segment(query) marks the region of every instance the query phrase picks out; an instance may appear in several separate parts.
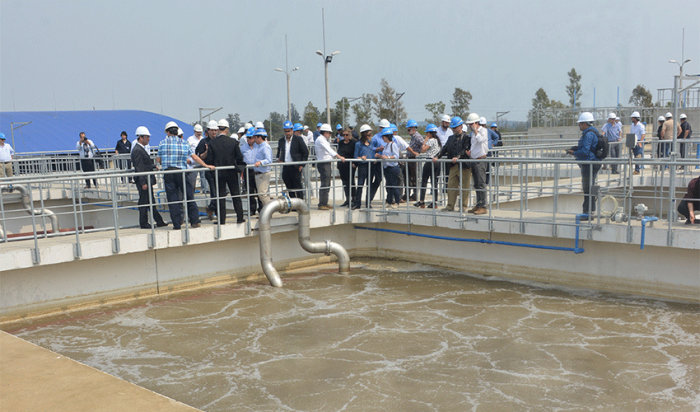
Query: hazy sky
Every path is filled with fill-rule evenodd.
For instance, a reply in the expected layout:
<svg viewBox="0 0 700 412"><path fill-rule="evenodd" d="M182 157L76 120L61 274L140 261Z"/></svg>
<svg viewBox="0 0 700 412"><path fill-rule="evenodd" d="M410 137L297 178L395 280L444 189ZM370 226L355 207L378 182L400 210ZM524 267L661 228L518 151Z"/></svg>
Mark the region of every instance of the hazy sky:
<svg viewBox="0 0 700 412"><path fill-rule="evenodd" d="M197 120L199 107L224 107L214 118L238 112L244 120L262 120L272 111L286 113L286 75L273 70L285 67L285 33L288 37L289 68L301 67L291 75L291 97L300 113L310 100L322 111L325 107L323 60L314 51L323 50L322 7L325 11L326 53L341 51L329 66L331 104L343 97L379 92L382 77L400 93L409 117L420 121L430 116L423 106L442 100L448 108L455 86L472 92L471 110L493 120L497 111L509 111L508 120L525 120L536 90L542 86L551 98L567 103L568 70L575 68L582 77L583 106L593 106L594 87L596 107L616 105L618 85L621 104L627 104L632 88L641 83L657 98L656 89L672 87L679 67L668 60L681 60L683 27L685 34L685 74L700 74L700 0L572 1L557 0L426 1L422 0L382 1L345 0L341 1L222 1L149 0L31 1L0 0L0 111L90 110L135 109L165 114L189 122Z"/></svg>

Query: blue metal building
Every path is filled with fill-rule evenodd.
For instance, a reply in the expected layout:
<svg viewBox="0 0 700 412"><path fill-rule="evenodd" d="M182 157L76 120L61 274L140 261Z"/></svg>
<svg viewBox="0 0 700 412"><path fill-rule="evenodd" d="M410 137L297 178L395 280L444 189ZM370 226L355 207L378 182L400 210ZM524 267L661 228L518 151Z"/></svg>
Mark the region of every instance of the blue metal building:
<svg viewBox="0 0 700 412"><path fill-rule="evenodd" d="M174 120L183 131L185 138L193 135L193 127L188 123L166 116L150 112L134 110L114 110L110 111L62 111L40 112L0 112L0 131L6 135L6 142L10 144L18 154L23 154L37 152L60 153L75 151L80 132L85 132L87 137L92 140L101 151L113 151L122 131L127 131L129 141L137 137L133 134L138 126L146 126L151 133L150 145L155 149L165 136L164 127L167 122Z"/></svg>

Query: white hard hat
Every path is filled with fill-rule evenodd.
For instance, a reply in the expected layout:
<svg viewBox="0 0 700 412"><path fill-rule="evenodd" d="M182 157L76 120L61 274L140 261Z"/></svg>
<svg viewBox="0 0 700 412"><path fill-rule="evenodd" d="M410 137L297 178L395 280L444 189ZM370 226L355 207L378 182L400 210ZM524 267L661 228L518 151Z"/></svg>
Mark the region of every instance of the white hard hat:
<svg viewBox="0 0 700 412"><path fill-rule="evenodd" d="M480 117L479 121L480 125L486 125L487 122L486 121L485 117Z"/></svg>
<svg viewBox="0 0 700 412"><path fill-rule="evenodd" d="M582 112L578 119L578 123L585 122L592 123L594 122L594 118L591 112Z"/></svg>
<svg viewBox="0 0 700 412"><path fill-rule="evenodd" d="M322 132L331 132L332 134L332 130L330 125L326 123L325 123L321 125L320 130Z"/></svg>
<svg viewBox="0 0 700 412"><path fill-rule="evenodd" d="M673 116L671 112L667 112L665 116L667 118L672 118Z"/></svg>
<svg viewBox="0 0 700 412"><path fill-rule="evenodd" d="M442 116L441 121L444 122L448 122L448 124L451 120L450 116L449 116L446 114Z"/></svg>
<svg viewBox="0 0 700 412"><path fill-rule="evenodd" d="M360 133L364 133L366 131L371 131L372 129L369 125L365 124L363 124L360 129Z"/></svg>
<svg viewBox="0 0 700 412"><path fill-rule="evenodd" d="M608 117L608 119L614 119L616 118L616 114L613 112L611 112Z"/></svg>
<svg viewBox="0 0 700 412"><path fill-rule="evenodd" d="M474 113L470 113L467 117L466 123L468 124L472 124L480 121L480 117L478 114Z"/></svg>
<svg viewBox="0 0 700 412"><path fill-rule="evenodd" d="M174 121L170 121L165 125L165 129L163 130L166 130L172 127L178 127L176 123Z"/></svg>
<svg viewBox="0 0 700 412"><path fill-rule="evenodd" d="M640 112L634 111L631 115L630 117L634 118L638 118L639 119L641 117L639 113Z"/></svg>
<svg viewBox="0 0 700 412"><path fill-rule="evenodd" d="M247 131L246 130L244 127L240 127L238 131L237 130L237 134L243 134Z"/></svg>
<svg viewBox="0 0 700 412"><path fill-rule="evenodd" d="M309 130L309 127L306 125L304 125L303 128L305 130Z"/></svg>
<svg viewBox="0 0 700 412"><path fill-rule="evenodd" d="M150 136L150 133L148 129L144 126L141 126L137 127L135 134L137 136Z"/></svg>
<svg viewBox="0 0 700 412"><path fill-rule="evenodd" d="M178 127L177 134L177 136L182 136L184 133L182 129Z"/></svg>
<svg viewBox="0 0 700 412"><path fill-rule="evenodd" d="M681 114L679 117L679 119L687 119L687 118L686 114Z"/></svg>
<svg viewBox="0 0 700 412"><path fill-rule="evenodd" d="M245 123L244 127L246 131L252 127L254 126L252 124L247 122L248 123Z"/></svg>
<svg viewBox="0 0 700 412"><path fill-rule="evenodd" d="M665 121L665 118L663 116L659 116L658 120L657 121L661 122Z"/></svg>
<svg viewBox="0 0 700 412"><path fill-rule="evenodd" d="M194 131L197 132L203 132L203 129L201 125L200 124L196 124L194 127Z"/></svg>
<svg viewBox="0 0 700 412"><path fill-rule="evenodd" d="M219 128L220 127L229 128L229 124L227 120L225 119L220 119L217 124Z"/></svg>
<svg viewBox="0 0 700 412"><path fill-rule="evenodd" d="M207 129L216 130L218 130L218 123L214 120L210 120L207 125Z"/></svg>
<svg viewBox="0 0 700 412"><path fill-rule="evenodd" d="M379 123L379 127L383 129L384 128L390 127L390 122L386 119L381 119Z"/></svg>
<svg viewBox="0 0 700 412"><path fill-rule="evenodd" d="M618 121L619 121L622 119L618 116L617 115L615 119Z"/></svg>
<svg viewBox="0 0 700 412"><path fill-rule="evenodd" d="M255 128L258 129L264 129L264 124L260 121L259 121L255 123Z"/></svg>

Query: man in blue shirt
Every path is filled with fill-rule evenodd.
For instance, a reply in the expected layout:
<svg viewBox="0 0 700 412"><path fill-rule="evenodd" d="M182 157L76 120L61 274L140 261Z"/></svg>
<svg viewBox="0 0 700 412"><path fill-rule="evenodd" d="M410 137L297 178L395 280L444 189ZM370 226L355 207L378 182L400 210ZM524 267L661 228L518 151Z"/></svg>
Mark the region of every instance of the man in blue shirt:
<svg viewBox="0 0 700 412"><path fill-rule="evenodd" d="M263 207L268 204L271 200L268 194L271 167L269 166L272 162L272 151L270 146L267 141L267 132L263 129L258 129L255 133L255 141L256 145L253 149L255 153L255 161L254 166L255 180L258 191L258 198L262 203Z"/></svg>
<svg viewBox="0 0 700 412"><path fill-rule="evenodd" d="M602 133L607 139L609 143L609 158L619 158L621 150L621 123L616 121L617 118L615 113L610 113L607 122L602 129ZM619 174L617 164L612 164L612 174Z"/></svg>
<svg viewBox="0 0 700 412"><path fill-rule="evenodd" d="M582 134L577 146L567 150L567 153L575 156L576 160L583 161L594 161L598 160L595 155L596 148L598 141L598 133L593 124L594 120L593 115L589 112L583 112L578 119L578 124ZM601 164L579 164L581 171L582 188L584 193L583 212L586 216L581 218L582 221L589 220L590 216L596 210L596 196L591 194L592 188L595 184L597 174L601 167Z"/></svg>

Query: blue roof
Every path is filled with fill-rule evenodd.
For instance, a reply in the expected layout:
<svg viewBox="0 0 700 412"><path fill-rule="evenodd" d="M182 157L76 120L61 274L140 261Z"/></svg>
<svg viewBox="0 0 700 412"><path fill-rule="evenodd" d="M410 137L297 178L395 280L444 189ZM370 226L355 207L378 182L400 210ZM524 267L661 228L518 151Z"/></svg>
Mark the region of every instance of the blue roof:
<svg viewBox="0 0 700 412"><path fill-rule="evenodd" d="M88 111L17 112L0 112L0 132L5 134L7 143L11 145L17 153L40 152L49 152L53 153L75 151L80 132L85 132L87 137L93 141L99 149L113 151L122 131L127 131L128 139L133 141L136 137L134 133L138 126L146 126L151 133L150 145L155 148L165 136L164 128L166 123L174 120L183 131L185 139L193 134L193 127L188 123L166 116L145 111L131 110L95 111ZM14 123L14 143L12 138L11 123ZM20 127L21 122L32 122Z"/></svg>

